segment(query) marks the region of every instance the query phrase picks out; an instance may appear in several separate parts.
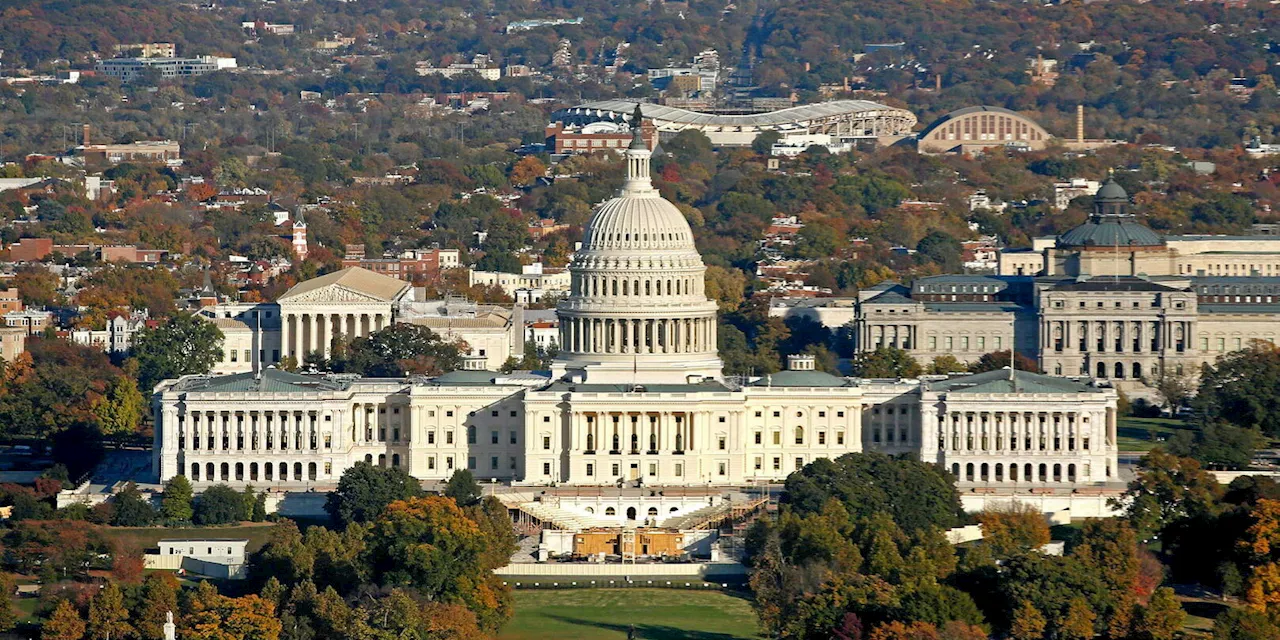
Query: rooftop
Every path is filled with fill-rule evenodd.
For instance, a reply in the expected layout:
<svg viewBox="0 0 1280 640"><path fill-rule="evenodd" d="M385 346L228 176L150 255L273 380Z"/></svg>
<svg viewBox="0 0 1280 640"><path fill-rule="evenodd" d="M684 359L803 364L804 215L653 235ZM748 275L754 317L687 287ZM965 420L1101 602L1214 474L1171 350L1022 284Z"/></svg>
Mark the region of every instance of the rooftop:
<svg viewBox="0 0 1280 640"><path fill-rule="evenodd" d="M407 282L394 277L383 275L361 267L350 267L298 283L279 297L278 302L301 297L305 294L330 286L335 286L391 302L399 298L411 285Z"/></svg>
<svg viewBox="0 0 1280 640"><path fill-rule="evenodd" d="M993 394L1026 393L1061 393L1066 394L1089 393L1100 393L1101 389L1076 380L1020 370L1012 371L1006 368L982 373L957 376L925 385L926 391L965 394L975 393Z"/></svg>
<svg viewBox="0 0 1280 640"><path fill-rule="evenodd" d="M233 392L295 393L312 392L337 391L349 387L348 382L318 375L306 375L293 373L273 368L267 368L258 373L248 372L218 376L205 376L184 378L172 390L182 392Z"/></svg>

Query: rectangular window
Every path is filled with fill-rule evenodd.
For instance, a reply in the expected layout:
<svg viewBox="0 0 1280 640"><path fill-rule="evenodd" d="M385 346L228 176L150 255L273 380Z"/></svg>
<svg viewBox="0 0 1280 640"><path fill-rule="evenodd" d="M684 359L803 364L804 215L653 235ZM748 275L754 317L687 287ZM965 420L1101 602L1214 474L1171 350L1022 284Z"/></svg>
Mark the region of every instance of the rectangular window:
<svg viewBox="0 0 1280 640"><path fill-rule="evenodd" d="M780 457L773 457L772 462L772 467L774 471L780 471L781 466L780 461Z"/></svg>
<svg viewBox="0 0 1280 640"><path fill-rule="evenodd" d="M491 459L491 467L490 465L491 470L497 470L499 467L499 458L496 456L492 456Z"/></svg>
<svg viewBox="0 0 1280 640"><path fill-rule="evenodd" d="M950 351L953 347L953 337L949 336L944 338L945 348Z"/></svg>
<svg viewBox="0 0 1280 640"><path fill-rule="evenodd" d="M726 450L726 439L723 435L718 438L718 450Z"/></svg>
<svg viewBox="0 0 1280 640"><path fill-rule="evenodd" d="M803 457L795 457L795 469L798 470L802 469L804 465Z"/></svg>
<svg viewBox="0 0 1280 640"><path fill-rule="evenodd" d="M821 445L825 445L826 443L825 432L818 432L818 444Z"/></svg>
<svg viewBox="0 0 1280 640"><path fill-rule="evenodd" d="M543 462L543 475L551 475L551 463L547 462Z"/></svg>
<svg viewBox="0 0 1280 640"><path fill-rule="evenodd" d="M648 470L648 476L652 477L656 477L657 473L657 463L649 463Z"/></svg>
<svg viewBox="0 0 1280 640"><path fill-rule="evenodd" d="M590 477L594 477L594 464L588 463L586 466L586 476Z"/></svg>
<svg viewBox="0 0 1280 640"><path fill-rule="evenodd" d="M551 436L543 436L543 450L551 450Z"/></svg>
<svg viewBox="0 0 1280 640"><path fill-rule="evenodd" d="M937 346L937 340L936 336L928 336L928 348L931 350L936 350Z"/></svg>
<svg viewBox="0 0 1280 640"><path fill-rule="evenodd" d="M780 445L781 439L781 433L777 431L772 433L773 439L773 445Z"/></svg>
<svg viewBox="0 0 1280 640"><path fill-rule="evenodd" d="M620 467L618 463L613 463L611 466L611 475L616 478L620 475Z"/></svg>
<svg viewBox="0 0 1280 640"><path fill-rule="evenodd" d="M427 444L435 444L435 432L430 430L427 434Z"/></svg>
<svg viewBox="0 0 1280 640"><path fill-rule="evenodd" d="M675 463L675 476L679 477L683 477L683 463Z"/></svg>
<svg viewBox="0 0 1280 640"><path fill-rule="evenodd" d="M432 456L427 458L428 468L430 470L434 470L436 466L436 460L434 456Z"/></svg>
<svg viewBox="0 0 1280 640"><path fill-rule="evenodd" d="M718 476L727 476L727 464L724 462L720 462L718 465Z"/></svg>
<svg viewBox="0 0 1280 640"><path fill-rule="evenodd" d="M476 470L476 457L468 457L467 462L467 468L470 470Z"/></svg>
<svg viewBox="0 0 1280 640"><path fill-rule="evenodd" d="M445 458L446 466L446 470L452 470L454 467L454 459L452 456L448 456Z"/></svg>
<svg viewBox="0 0 1280 640"><path fill-rule="evenodd" d="M1209 347L1209 339L1206 337L1202 337L1200 340L1200 349L1203 351L1207 351Z"/></svg>
<svg viewBox="0 0 1280 640"><path fill-rule="evenodd" d="M509 443L513 445L517 444L518 438L517 434L518 432L514 430L510 431Z"/></svg>
<svg viewBox="0 0 1280 640"><path fill-rule="evenodd" d="M979 350L985 350L985 337L977 337L977 346Z"/></svg>
<svg viewBox="0 0 1280 640"><path fill-rule="evenodd" d="M758 431L754 433L754 443L758 445L762 444L762 432Z"/></svg>
<svg viewBox="0 0 1280 640"><path fill-rule="evenodd" d="M454 444L454 433L451 431L446 431L446 444Z"/></svg>
<svg viewBox="0 0 1280 640"><path fill-rule="evenodd" d="M837 432L837 445L844 445L845 438L844 436L844 432L840 431L842 432Z"/></svg>
<svg viewBox="0 0 1280 640"><path fill-rule="evenodd" d="M754 458L754 470L758 471L762 470L762 458L758 456Z"/></svg>
<svg viewBox="0 0 1280 640"><path fill-rule="evenodd" d="M961 349L965 351L969 350L970 345L970 341L968 336L962 336L961 339Z"/></svg>
<svg viewBox="0 0 1280 640"><path fill-rule="evenodd" d="M491 433L491 444L495 445L499 444L499 431L493 430Z"/></svg>
<svg viewBox="0 0 1280 640"><path fill-rule="evenodd" d="M511 456L509 459L509 468L514 472L518 467L518 462L516 456Z"/></svg>

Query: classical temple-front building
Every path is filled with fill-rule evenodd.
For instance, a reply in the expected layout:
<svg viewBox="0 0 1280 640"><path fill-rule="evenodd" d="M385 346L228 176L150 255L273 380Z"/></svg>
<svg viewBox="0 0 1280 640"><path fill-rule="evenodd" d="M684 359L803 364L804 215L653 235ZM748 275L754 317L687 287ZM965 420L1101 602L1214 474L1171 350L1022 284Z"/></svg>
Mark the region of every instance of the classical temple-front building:
<svg viewBox="0 0 1280 640"><path fill-rule="evenodd" d="M626 483L654 486L729 486L778 481L815 459L863 451L909 454L945 467L962 482L1015 486L1082 486L1116 482L1116 391L1085 378L1062 378L1011 370L919 380L863 380L817 371L812 356L792 355L785 371L738 383L723 377L717 348L716 306L704 293L704 268L685 217L649 183L649 149L639 140L625 151L626 178L618 196L600 205L584 229L583 244L570 265L572 293L558 305L561 351L550 372L497 373L486 369L483 358L469 358L464 369L432 378L374 379L340 375L301 375L268 367L231 375L191 376L163 382L154 390L155 468L161 481L183 473L199 488L222 482L287 489L333 488L343 471L359 461L400 467L424 481L446 480L457 469L468 468L477 476L527 485L615 486ZM282 302L286 354L313 350L317 334L363 335L379 326L375 308L372 324L326 310L317 321L306 308L377 285L341 276L326 276L296 286ZM387 308L402 291L375 291L377 308Z"/></svg>

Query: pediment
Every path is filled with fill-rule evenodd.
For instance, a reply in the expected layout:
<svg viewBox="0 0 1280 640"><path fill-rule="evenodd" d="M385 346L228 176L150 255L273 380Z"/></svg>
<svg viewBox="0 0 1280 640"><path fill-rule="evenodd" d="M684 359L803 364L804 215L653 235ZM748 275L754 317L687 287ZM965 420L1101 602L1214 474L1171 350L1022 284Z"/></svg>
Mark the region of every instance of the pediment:
<svg viewBox="0 0 1280 640"><path fill-rule="evenodd" d="M279 302L320 303L332 302L339 303L390 303L391 301L349 288L338 284L334 284L279 299Z"/></svg>

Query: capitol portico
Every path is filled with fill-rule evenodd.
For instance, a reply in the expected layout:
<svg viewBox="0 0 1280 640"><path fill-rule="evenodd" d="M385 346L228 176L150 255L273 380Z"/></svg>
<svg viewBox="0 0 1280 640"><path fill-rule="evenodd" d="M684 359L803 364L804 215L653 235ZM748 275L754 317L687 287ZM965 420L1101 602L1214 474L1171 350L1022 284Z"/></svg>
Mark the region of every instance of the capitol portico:
<svg viewBox="0 0 1280 640"><path fill-rule="evenodd" d="M222 482L289 489L333 488L344 470L360 461L403 468L423 481L442 481L464 467L479 477L535 486L567 485L728 486L777 481L816 459L863 451L914 455L952 471L960 481L998 485L1081 487L1116 481L1115 391L1091 381L1009 371L916 380L870 380L842 377L816 369L813 356L791 355L784 371L741 382L723 377L717 347L716 305L704 295L704 266L682 213L656 192L649 180L649 149L638 143L625 151L626 178L618 196L598 206L584 230L583 246L570 263L571 292L558 306L562 348L550 372L499 373L485 369L483 358L469 358L464 369L432 378L372 379L346 375L299 375L268 367L231 375L187 376L161 383L154 391L155 467L161 481L183 473L199 488ZM283 353L295 358L386 327L411 290L348 270L295 285L280 301Z"/></svg>

